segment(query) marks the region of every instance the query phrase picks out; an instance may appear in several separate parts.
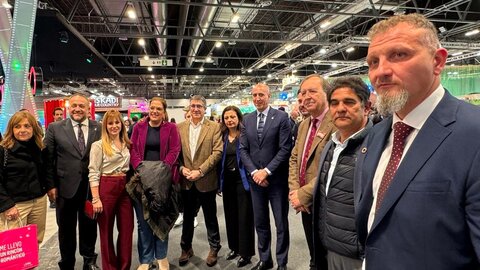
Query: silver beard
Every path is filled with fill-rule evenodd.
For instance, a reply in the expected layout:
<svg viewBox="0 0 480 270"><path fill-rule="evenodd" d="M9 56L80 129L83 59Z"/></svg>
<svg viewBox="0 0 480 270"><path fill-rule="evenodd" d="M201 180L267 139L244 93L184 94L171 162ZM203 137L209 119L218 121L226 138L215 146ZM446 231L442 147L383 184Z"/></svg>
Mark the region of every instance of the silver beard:
<svg viewBox="0 0 480 270"><path fill-rule="evenodd" d="M376 106L378 113L385 117L391 115L396 112L404 108L404 107L408 100L409 94L405 89L401 89L401 91L392 95L388 95L387 96L388 92L384 94L379 94L377 97Z"/></svg>

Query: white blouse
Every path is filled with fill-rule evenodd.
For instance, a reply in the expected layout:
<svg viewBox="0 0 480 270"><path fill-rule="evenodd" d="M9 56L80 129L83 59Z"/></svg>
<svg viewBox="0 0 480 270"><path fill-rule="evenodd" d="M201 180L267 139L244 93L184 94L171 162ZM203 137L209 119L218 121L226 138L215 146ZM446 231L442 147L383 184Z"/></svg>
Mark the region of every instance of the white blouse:
<svg viewBox="0 0 480 270"><path fill-rule="evenodd" d="M125 173L129 170L130 154L129 149L125 146L120 151L113 143L112 146L113 152L112 156L108 156L103 153L102 145L102 141L100 140L93 143L91 147L90 155L89 172L89 176L90 186L93 187L98 186L101 175L111 175Z"/></svg>

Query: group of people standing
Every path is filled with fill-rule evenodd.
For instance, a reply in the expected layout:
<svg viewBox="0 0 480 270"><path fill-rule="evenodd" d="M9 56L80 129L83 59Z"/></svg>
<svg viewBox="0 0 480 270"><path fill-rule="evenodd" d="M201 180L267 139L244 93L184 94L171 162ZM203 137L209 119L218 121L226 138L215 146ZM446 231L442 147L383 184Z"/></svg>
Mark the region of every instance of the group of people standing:
<svg viewBox="0 0 480 270"><path fill-rule="evenodd" d="M310 269L324 270L379 269L480 269L480 150L479 109L453 98L441 85L440 78L448 53L441 47L434 26L422 14L398 15L378 23L369 31L370 43L367 59L370 80L378 94L377 109L385 118L374 126L369 118L371 106L368 87L358 77L344 77L329 82L314 73L302 81L298 94L298 108L303 120L293 125L286 113L271 107L269 86L261 83L254 86L251 93L256 110L244 116L236 106L227 106L222 113L221 124L205 119L206 99L197 95L190 97L190 119L176 125L167 121L167 101L157 97L150 100L148 117L134 126L130 140L120 112L113 110L105 114L101 125L87 118L90 101L78 93L69 98L69 118L49 125L44 140L34 117L24 110L12 116L1 144L0 185L0 227L34 223L38 225L38 243L42 241L45 227L46 195L57 204L56 209L61 260L59 269L74 269L78 223L79 250L84 259L83 269L97 269L95 248L97 222L83 215L85 199L90 199L98 219L103 269L130 269L131 262L134 209L138 220L139 269L151 269L155 260L161 270L170 269L167 258L168 232L173 226L181 207L176 195L180 195L184 212L179 265L184 267L193 255L194 218L202 207L210 249L205 261L208 267L216 265L221 245L215 198L220 191L223 195L228 245L230 250L224 258L231 260L238 258L236 267L245 267L255 254L255 229L257 237L259 261L251 270L271 269L274 265L271 247L270 206L273 213L276 235L275 257L278 270L287 269L290 240L288 220L289 204L301 217L310 255ZM119 233L115 252L113 230L115 219ZM152 182L163 189L150 188ZM152 172L163 172L151 178Z"/></svg>

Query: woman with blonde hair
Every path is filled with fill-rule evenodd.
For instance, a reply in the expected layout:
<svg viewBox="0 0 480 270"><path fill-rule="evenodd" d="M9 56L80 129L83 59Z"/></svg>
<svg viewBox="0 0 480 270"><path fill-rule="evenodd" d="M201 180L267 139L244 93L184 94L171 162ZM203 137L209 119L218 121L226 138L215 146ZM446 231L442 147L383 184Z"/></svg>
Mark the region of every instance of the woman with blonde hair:
<svg viewBox="0 0 480 270"><path fill-rule="evenodd" d="M97 141L92 144L90 155L89 174L89 179L92 196L92 202L94 210L98 215L102 264L102 270L130 269L131 263L133 230L134 226L133 221L133 208L128 194L125 187L127 181L126 174L129 168L130 156L129 150L130 146L130 141L127 135L127 130L125 126L120 113L116 110L111 110L105 113L102 123L102 131L101 140ZM113 239L113 229L116 218L118 232L118 236L116 245L117 249L117 254L115 251Z"/></svg>
<svg viewBox="0 0 480 270"><path fill-rule="evenodd" d="M21 111L14 114L9 120L6 132L0 146L0 231L7 229L15 228L29 224L37 224L37 240L39 244L43 241L45 231L47 199L45 193L54 186L51 184L47 183L45 176L44 152L44 145L42 139L42 131L33 115L26 111Z"/></svg>

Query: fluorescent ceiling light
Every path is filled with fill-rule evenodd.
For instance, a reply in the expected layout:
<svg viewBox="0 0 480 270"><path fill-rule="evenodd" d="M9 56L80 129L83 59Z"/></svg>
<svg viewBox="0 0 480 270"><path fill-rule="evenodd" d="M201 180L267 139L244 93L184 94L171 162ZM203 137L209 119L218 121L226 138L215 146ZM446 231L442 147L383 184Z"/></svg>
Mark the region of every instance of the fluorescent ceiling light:
<svg viewBox="0 0 480 270"><path fill-rule="evenodd" d="M335 68L339 65L337 63L333 63L332 65L331 63L331 67Z"/></svg>
<svg viewBox="0 0 480 270"><path fill-rule="evenodd" d="M350 47L346 49L347 54L348 53L350 53L356 50L355 49L354 47Z"/></svg>
<svg viewBox="0 0 480 270"><path fill-rule="evenodd" d="M327 20L328 21L323 22L320 26L320 28L324 29L328 27L331 23L331 22Z"/></svg>
<svg viewBox="0 0 480 270"><path fill-rule="evenodd" d="M463 54L463 51L459 51L451 54L453 55L451 56L458 56Z"/></svg>
<svg viewBox="0 0 480 270"><path fill-rule="evenodd" d="M475 35L479 33L480 33L480 30L478 29L476 29L465 33L465 36L470 36Z"/></svg>
<svg viewBox="0 0 480 270"><path fill-rule="evenodd" d="M252 73L253 71L251 68L247 70L248 73Z"/></svg>
<svg viewBox="0 0 480 270"><path fill-rule="evenodd" d="M328 51L324 48L322 48L320 51L321 54L324 54Z"/></svg>

